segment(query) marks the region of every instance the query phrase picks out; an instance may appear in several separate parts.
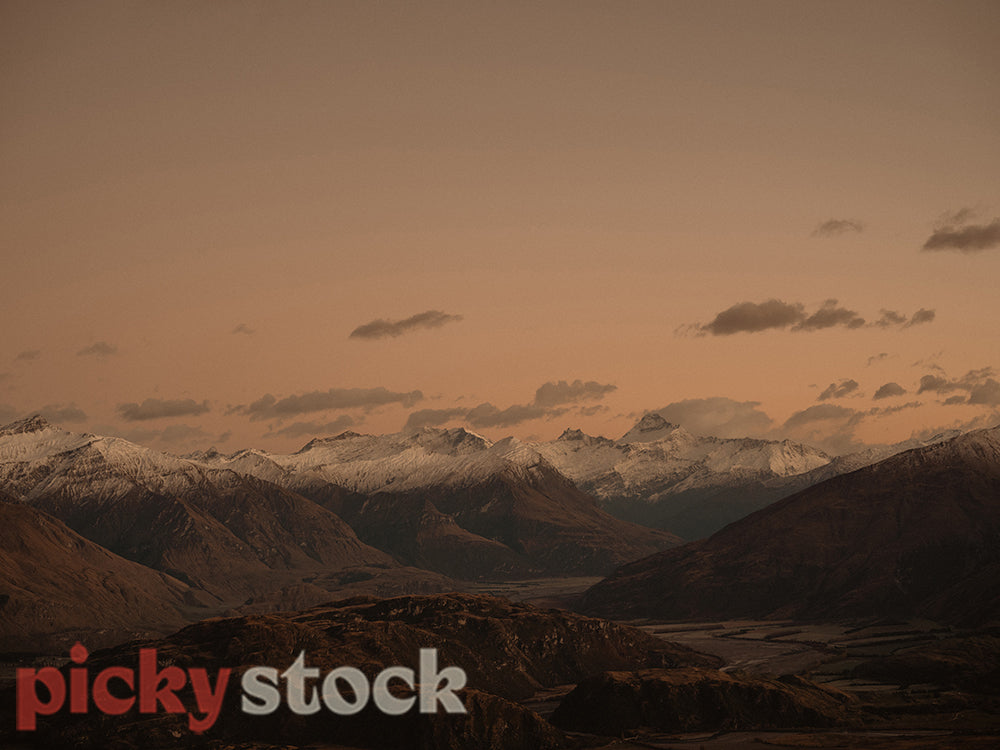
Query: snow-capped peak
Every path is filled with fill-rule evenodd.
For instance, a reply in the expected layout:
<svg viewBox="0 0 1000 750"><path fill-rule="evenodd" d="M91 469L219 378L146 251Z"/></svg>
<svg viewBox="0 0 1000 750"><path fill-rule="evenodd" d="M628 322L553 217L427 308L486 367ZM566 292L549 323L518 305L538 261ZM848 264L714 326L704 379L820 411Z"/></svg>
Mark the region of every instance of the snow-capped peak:
<svg viewBox="0 0 1000 750"><path fill-rule="evenodd" d="M44 431L53 427L39 414L34 415L18 420L7 425L0 429L0 436L6 436L18 434L24 434Z"/></svg>
<svg viewBox="0 0 1000 750"><path fill-rule="evenodd" d="M619 443L653 442L663 439L680 428L676 425L669 422L658 413L650 412L643 416L636 425L618 440Z"/></svg>
<svg viewBox="0 0 1000 750"><path fill-rule="evenodd" d="M421 446L430 451L458 455L476 452L488 449L493 444L489 440L478 434L461 427L447 429L430 427L425 427L408 438L408 442Z"/></svg>

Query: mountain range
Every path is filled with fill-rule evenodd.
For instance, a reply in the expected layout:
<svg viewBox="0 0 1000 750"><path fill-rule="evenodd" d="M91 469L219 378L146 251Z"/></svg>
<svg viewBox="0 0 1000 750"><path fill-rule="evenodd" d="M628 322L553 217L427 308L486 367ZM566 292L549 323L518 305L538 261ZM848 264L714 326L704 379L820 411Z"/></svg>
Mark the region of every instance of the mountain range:
<svg viewBox="0 0 1000 750"><path fill-rule="evenodd" d="M579 606L585 611L628 617L651 616L673 619L728 618L789 618L818 620L848 617L922 617L945 622L980 624L1000 619L1000 427L968 433L933 445L913 449L852 472L831 478L756 512L705 539L626 565L584 594Z"/></svg>
<svg viewBox="0 0 1000 750"><path fill-rule="evenodd" d="M671 531L688 540L706 537L724 526L797 491L834 476L872 464L906 450L938 442L957 436L957 431L943 432L923 441L914 439L892 445L875 446L853 453L835 457L801 443L749 438L727 439L697 436L651 411L618 440L589 436L578 430L566 430L555 442L536 444L536 449L580 488L597 498L603 508L616 517Z"/></svg>
<svg viewBox="0 0 1000 750"><path fill-rule="evenodd" d="M0 604L7 642L34 649L87 627L114 633L165 633L178 623L225 611L255 613L313 605L335 595L372 594L382 596L453 591L472 581L615 575L585 595L583 606L605 614L639 613L683 617L724 613L732 602L742 602L748 616L820 616L860 612L890 601L901 611L942 612L965 591L993 590L976 577L991 569L992 516L951 529L969 508L955 506L913 532L905 530L922 518L887 514L882 505L849 507L849 499L905 496L877 502L911 512L910 485L926 487L930 481L887 469L916 455L937 455L941 492L957 504L996 490L988 470L965 471L967 451L948 451L983 437L943 435L893 458L910 443L834 458L796 442L699 437L650 413L617 441L568 430L556 441L529 444L510 438L494 442L459 427L379 436L350 433L313 440L291 455L244 449L226 456L214 450L176 457L117 438L68 432L33 416L0 429L0 509L4 543L0 555ZM766 503L765 507L701 542L682 546L679 535L616 518L614 514L691 523L689 529L712 529ZM954 593L928 583L944 571L965 581ZM884 542L924 533L923 547ZM889 596L901 580L907 595Z"/></svg>

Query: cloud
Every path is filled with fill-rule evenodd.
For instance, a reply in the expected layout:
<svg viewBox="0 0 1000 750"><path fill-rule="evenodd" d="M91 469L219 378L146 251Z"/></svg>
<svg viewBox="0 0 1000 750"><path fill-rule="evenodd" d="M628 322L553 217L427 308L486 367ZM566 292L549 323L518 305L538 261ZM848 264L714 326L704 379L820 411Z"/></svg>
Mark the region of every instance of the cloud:
<svg viewBox="0 0 1000 750"><path fill-rule="evenodd" d="M880 318L871 325L878 327L888 327L896 325L905 325L908 321L907 317L896 311L890 310L882 309Z"/></svg>
<svg viewBox="0 0 1000 750"><path fill-rule="evenodd" d="M40 358L42 353L41 350L26 350L19 353L15 356L14 361L34 361Z"/></svg>
<svg viewBox="0 0 1000 750"><path fill-rule="evenodd" d="M871 366L875 363L883 361L891 357L888 353L883 352L876 355L869 357L867 361L867 366Z"/></svg>
<svg viewBox="0 0 1000 750"><path fill-rule="evenodd" d="M968 403L966 397L962 395L957 395L949 397L942 402L943 405L956 405Z"/></svg>
<svg viewBox="0 0 1000 750"><path fill-rule="evenodd" d="M994 379L990 378L983 382L979 383L972 387L967 403L971 405L979 405L1000 406L1000 382Z"/></svg>
<svg viewBox="0 0 1000 750"><path fill-rule="evenodd" d="M972 253L979 252L1000 246L1000 218L996 218L988 224L965 224L970 215L952 215L951 221L935 229L923 246L923 251L945 251L952 250L964 253Z"/></svg>
<svg viewBox="0 0 1000 750"><path fill-rule="evenodd" d="M75 423L79 423L87 421L87 415L73 403L65 406L56 404L45 405L36 411L52 424Z"/></svg>
<svg viewBox="0 0 1000 750"><path fill-rule="evenodd" d="M584 382L578 379L570 383L564 380L545 383L536 390L534 404L540 406L553 406L587 400L596 400L601 399L607 394L616 390L616 386L608 384L603 384L593 381Z"/></svg>
<svg viewBox="0 0 1000 750"><path fill-rule="evenodd" d="M355 328L350 334L349 338L376 339L391 337L396 337L421 328L438 328L450 322L458 322L464 318L460 315L448 314L438 310L428 310L405 319L396 321L378 319Z"/></svg>
<svg viewBox="0 0 1000 750"><path fill-rule="evenodd" d="M199 403L191 399L163 400L154 398L144 400L141 404L132 402L117 405L117 410L123 419L130 421L142 421L170 417L197 415L207 413L210 409L207 400Z"/></svg>
<svg viewBox="0 0 1000 750"><path fill-rule="evenodd" d="M881 418L887 416L906 410L920 408L924 405L918 401L912 401L903 404L884 407L874 407L862 412L858 412L851 420L858 423L863 419L869 417Z"/></svg>
<svg viewBox="0 0 1000 750"><path fill-rule="evenodd" d="M682 325L675 329L675 335L729 335L737 333L750 333L772 329L782 329L789 328L793 331L814 331L837 327L859 329L866 326L866 320L857 312L846 307L840 306L837 299L827 299L815 312L809 314L802 303L790 303L772 298L762 303L746 302L738 303L717 314L711 323ZM885 328L892 326L904 328L933 321L936 311L921 308L910 317L893 310L882 309L880 319L867 325Z"/></svg>
<svg viewBox="0 0 1000 750"><path fill-rule="evenodd" d="M945 376L932 375L928 374L921 377L918 394L928 392L943 394L959 390L966 391L971 393L975 388L986 385L988 381L997 374L991 366L969 371L960 378L951 379Z"/></svg>
<svg viewBox="0 0 1000 750"><path fill-rule="evenodd" d="M958 387L946 378L933 375L925 375L921 377L918 391L918 395L927 392L945 393L956 389Z"/></svg>
<svg viewBox="0 0 1000 750"><path fill-rule="evenodd" d="M819 224L812 233L812 236L823 237L836 237L850 232L857 233L861 233L865 227L864 223L856 220L838 219L829 219Z"/></svg>
<svg viewBox="0 0 1000 750"><path fill-rule="evenodd" d="M910 319L903 327L908 328L917 325L932 322L936 316L936 311L932 309L926 309L922 308L912 315Z"/></svg>
<svg viewBox="0 0 1000 750"><path fill-rule="evenodd" d="M669 422L680 425L692 433L725 438L737 438L763 434L773 426L773 420L765 413L759 409L760 403L753 401L740 402L726 397L708 397L710 398L688 399L672 403L656 411Z"/></svg>
<svg viewBox="0 0 1000 750"><path fill-rule="evenodd" d="M910 365L911 367L928 369L943 373L946 372L945 368L941 366L938 362L945 352L939 351L923 359L916 361Z"/></svg>
<svg viewBox="0 0 1000 750"><path fill-rule="evenodd" d="M855 436L855 431L860 424L871 419L882 419L902 411L921 407L919 400L908 403L886 407L874 407L864 410L857 410L833 404L818 404L793 414L784 424L782 430L793 434L796 439L813 444L835 454L841 454L862 449L869 446Z"/></svg>
<svg viewBox="0 0 1000 750"><path fill-rule="evenodd" d="M469 410L461 407L454 408L434 409L421 409L410 414L402 431L409 433L418 431L425 427L429 427L441 425L453 420L465 417Z"/></svg>
<svg viewBox="0 0 1000 750"><path fill-rule="evenodd" d="M231 332L231 334L237 334L252 335L256 332L255 329L251 329L246 323L239 323Z"/></svg>
<svg viewBox="0 0 1000 750"><path fill-rule="evenodd" d="M906 389L894 382L889 382L879 387L873 396L873 400L877 400L904 395L907 393Z"/></svg>
<svg viewBox="0 0 1000 750"><path fill-rule="evenodd" d="M380 406L397 403L409 408L424 398L420 390L403 393L390 391L382 387L371 388L332 389L325 391L315 391L286 397L279 399L270 394L266 394L252 404L233 407L226 413L237 413L249 416L251 420L282 419L301 414L336 409L370 409Z"/></svg>
<svg viewBox="0 0 1000 750"><path fill-rule="evenodd" d="M962 225L967 223L978 215L979 212L975 209L966 207L955 211L948 211L942 214L936 225L938 227L953 225Z"/></svg>
<svg viewBox="0 0 1000 750"><path fill-rule="evenodd" d="M846 379L835 383L831 383L819 396L817 400L822 401L828 400L832 398L842 398L858 390L859 386L858 382L852 379Z"/></svg>
<svg viewBox="0 0 1000 750"><path fill-rule="evenodd" d="M102 340L82 349L77 352L77 356L91 356L104 357L114 355L118 353L117 347Z"/></svg>
<svg viewBox="0 0 1000 750"><path fill-rule="evenodd" d="M729 335L737 333L757 332L775 328L785 328L793 324L802 322L806 317L803 305L799 303L788 303L775 299L771 299L762 303L744 302L736 304L717 314L712 322L700 327L700 331L714 335Z"/></svg>
<svg viewBox="0 0 1000 750"><path fill-rule="evenodd" d="M838 306L838 299L827 299L817 311L794 326L792 330L814 331L839 326L844 326L850 329L859 328L865 324L865 320L852 310Z"/></svg>
<svg viewBox="0 0 1000 750"><path fill-rule="evenodd" d="M471 426L477 428L508 427L538 419L552 419L571 412L567 405L603 399L605 395L617 390L617 386L578 379L571 382L564 380L546 382L536 389L534 400L526 404L515 404L502 409L489 402L481 403L472 408L457 407L438 409L421 409L410 414L403 429L407 432L416 431L424 427L440 425L456 419L462 419ZM597 405L576 407L575 412L581 416L590 416L608 409L604 405Z"/></svg>
<svg viewBox="0 0 1000 750"><path fill-rule="evenodd" d="M855 416L857 412L852 409L833 404L818 404L793 413L784 424L785 429L791 429L819 421L845 419Z"/></svg>
<svg viewBox="0 0 1000 750"><path fill-rule="evenodd" d="M336 419L326 422L313 421L309 422L297 422L277 430L269 430L264 437L278 436L295 438L295 437L339 434L356 423L350 415L340 415Z"/></svg>
<svg viewBox="0 0 1000 750"><path fill-rule="evenodd" d="M466 421L473 426L482 428L497 427L507 427L540 418L553 418L566 413L567 409L549 408L533 404L521 405L513 405L502 410L487 402L482 403L468 411L465 416Z"/></svg>

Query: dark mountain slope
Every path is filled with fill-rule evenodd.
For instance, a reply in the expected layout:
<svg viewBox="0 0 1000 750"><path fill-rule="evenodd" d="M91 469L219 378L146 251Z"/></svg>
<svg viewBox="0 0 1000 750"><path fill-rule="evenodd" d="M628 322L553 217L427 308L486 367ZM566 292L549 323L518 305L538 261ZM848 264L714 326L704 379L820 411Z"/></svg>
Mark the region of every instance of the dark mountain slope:
<svg viewBox="0 0 1000 750"><path fill-rule="evenodd" d="M585 593L580 604L585 611L628 616L650 615L669 618L735 617L831 618L874 615L925 616L945 621L981 622L1000 616L1000 427L970 433L940 444L913 450L805 490L729 526L707 539L627 565Z"/></svg>
<svg viewBox="0 0 1000 750"><path fill-rule="evenodd" d="M197 610L198 596L181 582L118 556L78 535L55 518L23 504L0 502L0 642L5 650L46 650L69 643L86 631L89 643L96 646L173 630L193 618Z"/></svg>

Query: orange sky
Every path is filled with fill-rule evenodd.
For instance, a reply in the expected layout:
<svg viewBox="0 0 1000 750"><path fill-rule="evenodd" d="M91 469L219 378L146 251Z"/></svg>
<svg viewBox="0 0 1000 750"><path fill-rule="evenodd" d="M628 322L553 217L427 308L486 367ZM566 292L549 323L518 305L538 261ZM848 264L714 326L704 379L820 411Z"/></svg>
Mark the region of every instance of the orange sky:
<svg viewBox="0 0 1000 750"><path fill-rule="evenodd" d="M908 438L914 431L1000 422L1000 207L1000 9L996 2L631 2L627 3L13 2L0 1L0 218L4 248L0 290L0 422L41 409L69 429L119 434L175 452L205 447L289 450L330 431L395 432L424 409L422 423L465 424L490 437L553 438L568 426L617 437L645 410L661 408L706 432L796 437L833 450ZM375 320L402 321L430 310L461 317L374 340L349 335ZM737 308L736 327L762 314L769 329L722 333L715 316L739 304L772 300L781 308ZM833 324L810 318L830 298ZM872 399L889 382L907 393Z"/></svg>

